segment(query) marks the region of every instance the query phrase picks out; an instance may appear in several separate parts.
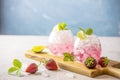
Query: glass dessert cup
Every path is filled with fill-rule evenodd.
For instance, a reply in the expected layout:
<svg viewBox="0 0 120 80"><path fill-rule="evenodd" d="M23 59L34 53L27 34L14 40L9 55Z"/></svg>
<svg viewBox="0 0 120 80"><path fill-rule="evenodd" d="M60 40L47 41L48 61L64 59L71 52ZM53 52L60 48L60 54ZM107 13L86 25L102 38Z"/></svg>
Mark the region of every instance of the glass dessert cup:
<svg viewBox="0 0 120 80"><path fill-rule="evenodd" d="M52 31L49 37L49 45L48 46L51 52L55 55L59 56L63 56L63 53L66 52L72 53L73 52L74 42L74 36L72 34L71 30L63 30L59 31L55 31L57 32L53 31Z"/></svg>
<svg viewBox="0 0 120 80"><path fill-rule="evenodd" d="M84 63L84 61L85 61L87 57L94 57L98 62L99 57L100 59L101 51L101 44L99 39L97 39L99 38L94 35L90 36L89 36L84 40L79 40L81 39L77 37L76 41L75 39L74 50L74 56L76 59L76 60L81 62Z"/></svg>

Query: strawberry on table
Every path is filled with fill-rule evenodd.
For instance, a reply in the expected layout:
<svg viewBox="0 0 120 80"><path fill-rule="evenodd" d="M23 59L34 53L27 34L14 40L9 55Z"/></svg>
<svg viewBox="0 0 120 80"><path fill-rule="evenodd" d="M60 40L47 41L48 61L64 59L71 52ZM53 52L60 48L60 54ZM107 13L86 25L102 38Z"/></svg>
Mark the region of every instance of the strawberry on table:
<svg viewBox="0 0 120 80"><path fill-rule="evenodd" d="M98 62L99 65L100 63L101 67L106 67L108 65L109 61L107 57L101 57Z"/></svg>
<svg viewBox="0 0 120 80"><path fill-rule="evenodd" d="M26 72L33 74L38 70L38 66L34 63L32 63L26 68Z"/></svg>
<svg viewBox="0 0 120 80"><path fill-rule="evenodd" d="M53 59L50 59L46 62L45 67L49 70L57 70L58 68L57 64L56 63Z"/></svg>
<svg viewBox="0 0 120 80"><path fill-rule="evenodd" d="M89 57L87 58L86 58L85 62L84 62L87 68L92 69L96 67L97 63L96 59L92 58L94 57Z"/></svg>

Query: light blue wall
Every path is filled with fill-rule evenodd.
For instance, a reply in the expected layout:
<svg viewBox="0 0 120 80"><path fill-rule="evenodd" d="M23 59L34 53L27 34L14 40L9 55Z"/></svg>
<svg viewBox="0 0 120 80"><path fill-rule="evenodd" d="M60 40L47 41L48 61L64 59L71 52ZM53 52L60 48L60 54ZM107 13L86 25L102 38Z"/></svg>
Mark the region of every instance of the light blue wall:
<svg viewBox="0 0 120 80"><path fill-rule="evenodd" d="M94 33L97 35L102 36L120 36L120 0L0 0L0 5L1 3L0 10L1 14L0 15L1 24L0 25L0 34L7 34L16 35L14 34L23 35L49 35L54 25L55 25L59 22L63 22L63 21L67 23L69 28L71 28L73 33L74 33L74 36L78 30L78 27L82 27L84 28L91 27L94 29Z"/></svg>

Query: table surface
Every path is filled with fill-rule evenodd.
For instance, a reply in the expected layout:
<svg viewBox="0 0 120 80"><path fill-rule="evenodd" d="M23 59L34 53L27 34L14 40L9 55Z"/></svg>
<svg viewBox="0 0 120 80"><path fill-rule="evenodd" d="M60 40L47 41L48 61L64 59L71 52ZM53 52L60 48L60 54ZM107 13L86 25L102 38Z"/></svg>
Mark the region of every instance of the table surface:
<svg viewBox="0 0 120 80"><path fill-rule="evenodd" d="M0 35L0 55L1 53L0 60L1 60L0 63L0 80L32 80L98 80L96 79L103 80L118 80L120 79L107 75L103 75L93 78L92 78L82 75L71 72L61 69L58 71L54 71L44 70L43 72L41 71L35 74L30 75L26 75L22 77L18 77L14 75L8 75L7 72L8 68L12 66L12 63L13 59L17 58L18 59L25 65L27 65L33 62L38 63L40 63L39 62L29 59L24 56L25 51L32 48L32 46L39 45L47 45L48 43L48 36L24 36L8 35ZM115 60L120 61L120 37L99 37L101 42L102 48L102 56L106 56L110 58L111 59ZM43 70L44 67L40 66L41 70ZM71 75L75 77L73 77L69 76Z"/></svg>

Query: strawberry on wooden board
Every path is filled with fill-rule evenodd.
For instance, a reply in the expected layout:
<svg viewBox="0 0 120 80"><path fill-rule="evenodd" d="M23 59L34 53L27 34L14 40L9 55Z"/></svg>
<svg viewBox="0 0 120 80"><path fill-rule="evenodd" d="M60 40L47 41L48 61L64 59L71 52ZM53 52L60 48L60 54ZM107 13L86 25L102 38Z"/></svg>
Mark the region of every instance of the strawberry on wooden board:
<svg viewBox="0 0 120 80"><path fill-rule="evenodd" d="M33 74L38 70L38 66L34 63L32 63L26 68L26 72Z"/></svg>
<svg viewBox="0 0 120 80"><path fill-rule="evenodd" d="M45 67L49 70L57 70L58 68L57 64L56 63L53 59L50 59L46 62Z"/></svg>
<svg viewBox="0 0 120 80"><path fill-rule="evenodd" d="M92 69L96 67L97 63L96 59L95 59L92 57L88 57L87 59L86 57L85 63L86 67L90 69Z"/></svg>
<svg viewBox="0 0 120 80"><path fill-rule="evenodd" d="M102 57L98 60L98 64L102 65L100 66L102 67L106 67L108 65L109 61L107 57Z"/></svg>

